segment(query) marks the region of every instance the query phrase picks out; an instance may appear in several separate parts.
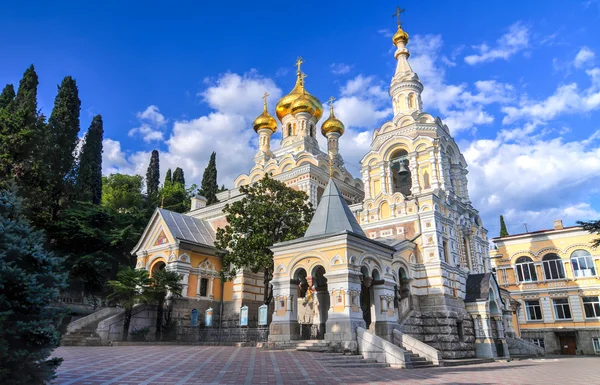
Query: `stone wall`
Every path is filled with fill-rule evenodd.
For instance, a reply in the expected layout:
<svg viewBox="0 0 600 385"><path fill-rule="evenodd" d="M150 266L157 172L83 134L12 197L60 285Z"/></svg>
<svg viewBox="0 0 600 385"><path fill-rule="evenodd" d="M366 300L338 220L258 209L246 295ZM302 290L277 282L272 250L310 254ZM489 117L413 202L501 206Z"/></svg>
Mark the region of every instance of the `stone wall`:
<svg viewBox="0 0 600 385"><path fill-rule="evenodd" d="M432 311L420 312L416 311L406 321L401 327L401 331L440 351L444 359L455 359L475 357L475 337L473 321L470 315L466 312L446 311ZM462 333L459 335L458 326L458 322L462 322Z"/></svg>
<svg viewBox="0 0 600 385"><path fill-rule="evenodd" d="M592 342L592 338L600 338L600 328L572 329L564 328L562 329L521 329L521 338L526 340L536 338L544 339L545 348L546 354L561 354L560 338L556 333L572 333L576 338L576 353L579 355L596 355Z"/></svg>

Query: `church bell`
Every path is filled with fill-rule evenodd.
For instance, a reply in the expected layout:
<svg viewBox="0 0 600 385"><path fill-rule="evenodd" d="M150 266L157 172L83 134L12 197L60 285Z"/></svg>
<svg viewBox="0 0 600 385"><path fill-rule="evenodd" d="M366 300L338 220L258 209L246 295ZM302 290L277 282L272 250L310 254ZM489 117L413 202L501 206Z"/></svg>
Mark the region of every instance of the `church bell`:
<svg viewBox="0 0 600 385"><path fill-rule="evenodd" d="M405 161L400 161L399 164L399 169L397 174L400 176L404 176L410 173L406 165Z"/></svg>

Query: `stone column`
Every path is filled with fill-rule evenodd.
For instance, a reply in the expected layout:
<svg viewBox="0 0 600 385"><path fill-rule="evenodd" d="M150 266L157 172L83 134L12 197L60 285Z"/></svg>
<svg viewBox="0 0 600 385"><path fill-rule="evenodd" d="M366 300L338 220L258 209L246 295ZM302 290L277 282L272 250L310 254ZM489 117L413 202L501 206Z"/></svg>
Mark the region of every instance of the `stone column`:
<svg viewBox="0 0 600 385"><path fill-rule="evenodd" d="M367 166L366 168L362 170L362 178L364 186L365 195L365 199L369 199L370 197L370 182L369 167Z"/></svg>
<svg viewBox="0 0 600 385"><path fill-rule="evenodd" d="M209 279L208 292L208 296L211 300L212 299L214 298L213 294L214 280L214 276L212 276Z"/></svg>
<svg viewBox="0 0 600 385"><path fill-rule="evenodd" d="M437 154L438 152L434 146L430 152L431 177L431 179L430 183L432 188L435 189L440 187L440 180L438 175L437 164Z"/></svg>
<svg viewBox="0 0 600 385"><path fill-rule="evenodd" d="M371 316L371 321L374 326L374 330L377 335L391 342L393 329L398 327L396 310L393 302L395 291L395 281L386 279L381 283L373 285L373 300Z"/></svg>
<svg viewBox="0 0 600 385"><path fill-rule="evenodd" d="M379 174L381 182L381 192L385 194L386 193L388 192L387 175L386 169L385 162L380 166L380 174Z"/></svg>
<svg viewBox="0 0 600 385"><path fill-rule="evenodd" d="M417 162L416 154L412 153L414 154L409 155L410 160L409 163L410 170L411 174L411 194L414 195L419 194L421 190L420 191L419 178L419 170Z"/></svg>
<svg viewBox="0 0 600 385"><path fill-rule="evenodd" d="M287 278L281 278L272 280L273 288L273 293L274 309L272 321L270 325L269 338L269 342L285 342L300 339L300 328L297 319L297 312L295 300L298 289L298 281Z"/></svg>
<svg viewBox="0 0 600 385"><path fill-rule="evenodd" d="M325 340L330 342L338 350L348 349L354 352L358 350L356 331L357 326L366 328L359 302L357 307L345 302L344 306L336 306L332 299L327 316L326 325ZM361 288L360 273L347 269L327 273L327 285L330 295L341 290L345 293L353 292L360 293ZM346 301L349 295L345 295Z"/></svg>

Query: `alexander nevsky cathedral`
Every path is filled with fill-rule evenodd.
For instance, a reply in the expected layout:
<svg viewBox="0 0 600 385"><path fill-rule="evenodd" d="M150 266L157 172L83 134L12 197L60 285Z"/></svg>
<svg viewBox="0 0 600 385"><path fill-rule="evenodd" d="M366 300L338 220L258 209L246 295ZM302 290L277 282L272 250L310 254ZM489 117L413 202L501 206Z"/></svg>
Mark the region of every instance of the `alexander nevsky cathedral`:
<svg viewBox="0 0 600 385"><path fill-rule="evenodd" d="M219 203L207 206L204 197L193 197L191 210L183 215L158 208L134 251L138 268L152 272L165 267L183 275L184 289L176 315L184 327L226 327L233 327L243 306L248 313L250 328L259 326L258 313L264 294L262 273L240 272L233 281L220 282L221 261L214 247L215 231L226 224L223 206L243 198L238 187L252 184L268 173L291 188L305 192L317 210L303 238L274 245L273 299L268 312L268 346L275 348L304 341L316 341L332 350L362 352L375 349L389 356L393 346L426 356L428 360L476 357L499 357L531 346L514 335L515 308L510 296L498 286L490 265L487 232L469 197L466 162L448 127L441 120L425 112L421 96L424 86L409 64L408 35L400 25L392 38L397 64L388 89L394 117L372 132L371 148L361 159L360 179L354 178L344 165L344 124L335 116L333 100L329 101L328 117L323 119L324 109L320 100L309 91L298 59L295 87L277 102L275 111L278 121L269 113L265 94L264 109L252 124L260 142L253 169L237 178L233 189L218 194ZM280 129L282 134L280 146L272 150L271 136ZM317 139L319 133L327 138L327 151L320 150Z"/></svg>

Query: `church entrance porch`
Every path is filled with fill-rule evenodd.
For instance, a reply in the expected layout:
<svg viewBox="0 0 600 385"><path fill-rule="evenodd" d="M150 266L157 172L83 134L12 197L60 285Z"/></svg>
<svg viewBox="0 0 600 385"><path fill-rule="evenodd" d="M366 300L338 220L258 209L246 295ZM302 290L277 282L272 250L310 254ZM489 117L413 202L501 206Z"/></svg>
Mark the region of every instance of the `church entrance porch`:
<svg viewBox="0 0 600 385"><path fill-rule="evenodd" d="M298 295L297 299L298 319L300 330L300 339L305 340L320 340L324 339L325 331L325 327L330 300L327 285L327 279L325 276L325 270L323 266L318 265L313 270L311 275L307 276L306 270L303 268L298 269L295 274L298 285Z"/></svg>

